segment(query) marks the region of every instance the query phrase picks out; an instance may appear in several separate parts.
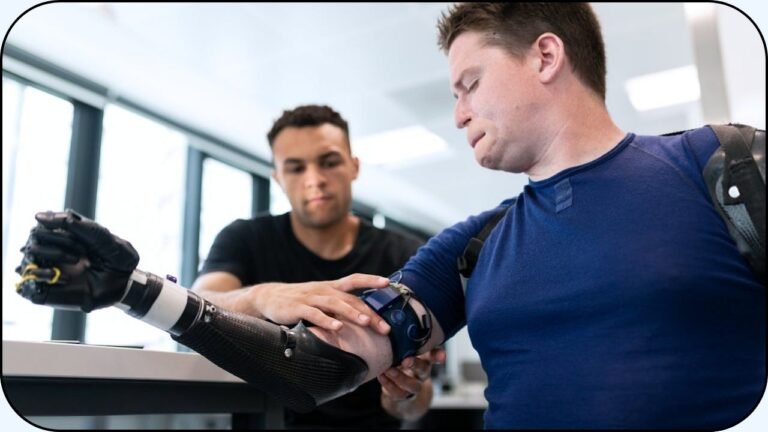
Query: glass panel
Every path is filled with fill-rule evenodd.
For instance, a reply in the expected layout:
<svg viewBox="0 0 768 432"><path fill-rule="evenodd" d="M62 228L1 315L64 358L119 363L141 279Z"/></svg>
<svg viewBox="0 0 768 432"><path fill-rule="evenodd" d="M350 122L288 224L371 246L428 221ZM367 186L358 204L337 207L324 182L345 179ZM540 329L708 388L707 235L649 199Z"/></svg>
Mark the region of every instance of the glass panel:
<svg viewBox="0 0 768 432"><path fill-rule="evenodd" d="M15 291L15 284L20 278L13 270L20 264L22 256L18 249L25 244L30 229L35 225L34 214L42 210L63 210L66 190L67 172L74 107L70 102L31 87L24 86L10 79L3 78L2 87L3 129L2 133L3 161L3 292L2 297L3 339L37 341L50 340L53 309L36 305L20 297Z"/></svg>
<svg viewBox="0 0 768 432"><path fill-rule="evenodd" d="M200 265L204 261L216 236L226 225L239 218L250 218L252 205L252 179L250 174L211 158L204 158L203 165L199 251Z"/></svg>
<svg viewBox="0 0 768 432"><path fill-rule="evenodd" d="M274 179L270 178L270 214L277 215L285 213L291 211L291 206L289 201L287 197L278 183L274 181Z"/></svg>
<svg viewBox="0 0 768 432"><path fill-rule="evenodd" d="M180 272L184 197L185 193L186 138L184 134L116 105L109 105L105 111L96 214L96 220L117 235L131 242L141 256L139 268L161 275L171 274L178 277ZM176 344L165 332L128 316L113 307L89 313L86 329L86 343L138 346L161 350L176 350Z"/></svg>

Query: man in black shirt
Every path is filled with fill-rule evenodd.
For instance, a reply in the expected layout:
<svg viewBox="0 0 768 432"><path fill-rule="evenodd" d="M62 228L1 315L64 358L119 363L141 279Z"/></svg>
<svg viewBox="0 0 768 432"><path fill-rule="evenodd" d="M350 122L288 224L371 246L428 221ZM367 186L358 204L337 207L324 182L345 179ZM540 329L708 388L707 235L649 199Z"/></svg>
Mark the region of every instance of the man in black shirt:
<svg viewBox="0 0 768 432"><path fill-rule="evenodd" d="M377 228L351 214L351 183L358 176L359 160L351 154L347 123L337 112L326 106L308 105L284 112L267 135L273 154L274 167L273 176L289 198L292 212L277 216L266 215L247 220L237 219L219 233L192 289L217 305L283 324L290 324L302 319L329 330L337 330L342 325L337 316L362 325L368 325L384 335L388 329L387 324L355 295L365 289L386 286L385 279L368 275L388 275L400 268L422 243L416 238ZM432 361L442 360L444 352L437 350L415 359L410 367L391 369L376 382L370 381L353 392L331 401L306 414L287 411L286 426L295 428L320 427L381 427L398 428L400 419L414 420L427 412L432 396L432 384L429 378ZM329 280L326 284L306 283Z"/></svg>

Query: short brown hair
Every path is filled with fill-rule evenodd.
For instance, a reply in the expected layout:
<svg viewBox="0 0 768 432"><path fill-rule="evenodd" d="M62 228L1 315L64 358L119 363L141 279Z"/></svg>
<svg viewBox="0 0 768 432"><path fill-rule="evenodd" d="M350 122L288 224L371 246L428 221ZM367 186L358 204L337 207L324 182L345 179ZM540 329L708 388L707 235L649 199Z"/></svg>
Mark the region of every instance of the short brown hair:
<svg viewBox="0 0 768 432"><path fill-rule="evenodd" d="M544 32L552 32L563 40L566 54L571 63L574 72L586 86L592 89L604 100L606 91L606 65L604 44L599 23L590 5L586 3L459 3L452 6L438 21L438 45L446 54L459 34L470 31L483 33L488 44L503 47L514 57L521 57L534 41Z"/></svg>
<svg viewBox="0 0 768 432"><path fill-rule="evenodd" d="M287 127L304 127L319 126L326 123L334 125L343 130L347 139L347 143L349 148L349 132L347 122L342 118L340 114L327 105L303 105L290 110L283 111L281 117L276 120L267 135L270 148L272 148L276 137L281 131Z"/></svg>

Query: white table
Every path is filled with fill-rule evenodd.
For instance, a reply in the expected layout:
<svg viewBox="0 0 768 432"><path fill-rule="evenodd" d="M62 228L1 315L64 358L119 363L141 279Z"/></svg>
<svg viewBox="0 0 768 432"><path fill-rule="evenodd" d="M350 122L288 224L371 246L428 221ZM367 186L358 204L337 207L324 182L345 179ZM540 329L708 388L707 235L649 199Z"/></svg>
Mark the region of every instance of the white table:
<svg viewBox="0 0 768 432"><path fill-rule="evenodd" d="M151 351L142 349L45 342L2 341L2 377L5 394L10 404L23 416L102 415L174 413L263 413L265 428L278 428L283 426L283 410L279 404L254 387L215 365L197 353Z"/></svg>

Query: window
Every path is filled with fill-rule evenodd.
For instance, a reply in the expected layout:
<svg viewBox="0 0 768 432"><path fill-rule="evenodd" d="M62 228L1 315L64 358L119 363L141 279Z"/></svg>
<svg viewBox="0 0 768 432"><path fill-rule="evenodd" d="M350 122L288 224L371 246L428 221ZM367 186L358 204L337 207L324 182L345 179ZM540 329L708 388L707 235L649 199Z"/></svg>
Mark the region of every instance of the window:
<svg viewBox="0 0 768 432"><path fill-rule="evenodd" d="M185 170L186 165L187 139L184 134L116 105L108 105L105 110L96 214L96 221L107 227L115 234L131 242L141 256L139 268L160 275L170 274L179 277L181 258ZM137 346L162 350L176 350L176 344L165 332L133 318L114 308L108 308L88 314L85 339L86 343Z"/></svg>
<svg viewBox="0 0 768 432"><path fill-rule="evenodd" d="M290 202L280 186L274 179L270 178L270 214L277 215L285 213L290 211L291 207Z"/></svg>
<svg viewBox="0 0 768 432"><path fill-rule="evenodd" d="M40 341L50 339L53 309L33 304L15 293L15 284L20 278L14 270L20 263L23 255L18 251L25 243L31 228L35 225L34 214L42 210L63 210L65 198L72 122L74 106L68 101L4 77L2 82L3 210L3 310L3 339Z"/></svg>
<svg viewBox="0 0 768 432"><path fill-rule="evenodd" d="M199 251L199 260L200 266L204 262L216 236L223 228L236 219L251 217L253 181L250 174L209 157L204 159L203 164Z"/></svg>

